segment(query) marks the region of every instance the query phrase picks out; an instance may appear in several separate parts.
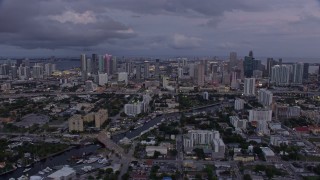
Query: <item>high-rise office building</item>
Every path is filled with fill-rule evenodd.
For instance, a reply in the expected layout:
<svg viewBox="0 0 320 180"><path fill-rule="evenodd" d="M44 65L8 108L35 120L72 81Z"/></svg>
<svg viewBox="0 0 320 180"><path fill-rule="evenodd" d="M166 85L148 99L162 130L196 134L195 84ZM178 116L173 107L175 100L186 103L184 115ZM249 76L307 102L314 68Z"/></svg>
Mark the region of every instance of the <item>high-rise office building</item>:
<svg viewBox="0 0 320 180"><path fill-rule="evenodd" d="M245 78L244 83L244 95L247 96L255 96L255 91L256 87L255 82L255 78Z"/></svg>
<svg viewBox="0 0 320 180"><path fill-rule="evenodd" d="M87 69L87 61L86 56L85 54L81 54L80 58L81 66L81 72L82 80L85 81L86 81L88 77L86 76L88 76Z"/></svg>
<svg viewBox="0 0 320 180"><path fill-rule="evenodd" d="M99 70L99 56L96 54L92 54L92 60L91 58L92 62L92 68L91 66L92 69L91 74L98 74Z"/></svg>
<svg viewBox="0 0 320 180"><path fill-rule="evenodd" d="M243 64L244 73L245 77L249 78L253 76L253 71L256 70L262 70L262 65L260 60L256 60L253 56L253 52L251 50L249 53L249 56L245 56L245 58Z"/></svg>
<svg viewBox="0 0 320 180"><path fill-rule="evenodd" d="M230 59L229 64L229 71L230 71L235 67L237 66L237 53L235 52L230 52L229 61Z"/></svg>
<svg viewBox="0 0 320 180"><path fill-rule="evenodd" d="M111 65L112 63L111 70L111 74L116 74L118 71L118 64L116 56L114 56L112 57L112 61Z"/></svg>
<svg viewBox="0 0 320 180"><path fill-rule="evenodd" d="M138 79L139 80L144 78L144 69L142 64L140 63L136 63L135 66L135 73L136 79Z"/></svg>
<svg viewBox="0 0 320 180"><path fill-rule="evenodd" d="M283 86L289 85L290 81L290 69L289 65L276 65L272 67L271 82L272 83L276 85Z"/></svg>
<svg viewBox="0 0 320 180"><path fill-rule="evenodd" d="M87 67L86 56L85 54L81 54L80 60L81 62L81 70L82 72L86 72L87 71Z"/></svg>
<svg viewBox="0 0 320 180"><path fill-rule="evenodd" d="M206 60L208 59L204 60L204 73L206 77L209 73L208 68L208 60Z"/></svg>
<svg viewBox="0 0 320 180"><path fill-rule="evenodd" d="M105 63L104 56L103 55L99 55L98 66L98 73L104 73L105 71Z"/></svg>
<svg viewBox="0 0 320 180"><path fill-rule="evenodd" d="M303 70L303 81L308 81L309 75L309 63L304 63Z"/></svg>
<svg viewBox="0 0 320 180"><path fill-rule="evenodd" d="M258 92L258 102L264 106L270 106L272 104L273 100L273 93L270 91L266 89L260 89Z"/></svg>
<svg viewBox="0 0 320 180"><path fill-rule="evenodd" d="M104 66L105 73L108 73L106 74L111 75L112 68L112 64L111 59L112 61L112 55L109 55L107 53L104 57L104 64L105 68Z"/></svg>
<svg viewBox="0 0 320 180"><path fill-rule="evenodd" d="M149 61L145 61L144 64L144 78L147 79L150 77L150 65Z"/></svg>
<svg viewBox="0 0 320 180"><path fill-rule="evenodd" d="M155 66L155 78L158 79L159 79L160 75L160 60L158 59L156 59Z"/></svg>
<svg viewBox="0 0 320 180"><path fill-rule="evenodd" d="M197 65L197 70L196 68L197 72L197 85L200 86L204 86L205 79L205 75L204 72L205 74L204 70L205 72L204 68L204 64L202 63L201 63Z"/></svg>
<svg viewBox="0 0 320 180"><path fill-rule="evenodd" d="M295 63L293 66L293 77L292 81L293 79L292 83L298 85L298 84L302 84L303 80L303 72L304 64L302 63Z"/></svg>

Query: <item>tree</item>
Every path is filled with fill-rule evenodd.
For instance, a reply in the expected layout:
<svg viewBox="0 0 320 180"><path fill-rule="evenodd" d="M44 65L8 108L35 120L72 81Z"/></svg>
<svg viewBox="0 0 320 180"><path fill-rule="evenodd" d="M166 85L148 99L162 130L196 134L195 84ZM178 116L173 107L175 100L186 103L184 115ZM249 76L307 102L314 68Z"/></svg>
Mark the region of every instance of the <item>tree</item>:
<svg viewBox="0 0 320 180"><path fill-rule="evenodd" d="M156 159L162 154L158 151L155 151L154 154L153 158Z"/></svg>
<svg viewBox="0 0 320 180"><path fill-rule="evenodd" d="M252 180L251 176L249 174L245 174L243 177L244 180Z"/></svg>
<svg viewBox="0 0 320 180"><path fill-rule="evenodd" d="M205 154L203 150L204 149L196 148L192 151L194 152L195 152L195 153L199 160L200 159L205 159Z"/></svg>
<svg viewBox="0 0 320 180"><path fill-rule="evenodd" d="M196 174L195 177L196 180L202 180L202 176L200 174Z"/></svg>
<svg viewBox="0 0 320 180"><path fill-rule="evenodd" d="M129 180L130 177L128 173L126 173L122 175L121 179L124 180Z"/></svg>

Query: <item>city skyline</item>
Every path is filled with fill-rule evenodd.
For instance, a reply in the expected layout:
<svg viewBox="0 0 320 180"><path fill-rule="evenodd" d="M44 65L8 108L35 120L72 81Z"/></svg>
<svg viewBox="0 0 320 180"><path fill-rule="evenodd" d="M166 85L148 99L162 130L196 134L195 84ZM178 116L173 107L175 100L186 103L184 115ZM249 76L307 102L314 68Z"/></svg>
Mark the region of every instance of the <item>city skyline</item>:
<svg viewBox="0 0 320 180"><path fill-rule="evenodd" d="M25 4L18 0L1 0L0 5L0 22L5 25L0 27L0 56L75 56L82 53L90 54L94 52L101 54L106 52L117 55L130 56L226 56L232 51L238 52L238 56L244 56L252 49L257 57L284 57L315 58L319 56L317 48L319 43L319 35L320 5L319 1L313 0L303 3L297 0L289 1L277 1L271 2L246 0L242 1L232 1L214 2L207 0L200 4L194 1L153 1L139 0L134 2L127 0L102 2L97 0L91 1L59 1L55 0L49 1L35 1Z"/></svg>

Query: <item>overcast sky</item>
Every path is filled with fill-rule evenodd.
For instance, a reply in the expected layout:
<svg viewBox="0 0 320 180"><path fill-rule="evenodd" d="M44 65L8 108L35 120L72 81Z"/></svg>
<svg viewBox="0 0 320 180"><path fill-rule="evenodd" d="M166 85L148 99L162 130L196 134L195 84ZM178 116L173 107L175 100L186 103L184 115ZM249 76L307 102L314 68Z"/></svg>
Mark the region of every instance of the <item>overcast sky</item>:
<svg viewBox="0 0 320 180"><path fill-rule="evenodd" d="M240 55L245 55L252 49L255 56L298 57L320 57L320 2L316 0L201 0L0 0L0 56L8 56L77 55L81 53L108 53L121 56L226 56L231 51L236 51Z"/></svg>

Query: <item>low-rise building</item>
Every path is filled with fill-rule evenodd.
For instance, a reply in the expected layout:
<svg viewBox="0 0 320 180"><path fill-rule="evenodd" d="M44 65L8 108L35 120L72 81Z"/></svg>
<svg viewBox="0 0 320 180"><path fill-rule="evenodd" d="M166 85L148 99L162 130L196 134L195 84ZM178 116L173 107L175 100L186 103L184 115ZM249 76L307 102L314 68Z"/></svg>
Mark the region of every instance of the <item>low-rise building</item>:
<svg viewBox="0 0 320 180"><path fill-rule="evenodd" d="M249 155L239 154L235 154L233 158L234 161L249 162L251 162L255 160L254 155Z"/></svg>
<svg viewBox="0 0 320 180"><path fill-rule="evenodd" d="M84 131L83 120L81 115L77 114L73 115L73 116L69 118L68 122L69 126L69 132L73 131L77 131L80 132Z"/></svg>
<svg viewBox="0 0 320 180"><path fill-rule="evenodd" d="M283 144L288 145L289 143L289 142L285 137L277 135L274 135L270 136L270 143L271 145L276 146L285 145Z"/></svg>
<svg viewBox="0 0 320 180"><path fill-rule="evenodd" d="M103 123L107 121L108 117L108 110L106 109L100 109L99 111L95 113L94 117L95 121L95 126L96 128L100 128Z"/></svg>
<svg viewBox="0 0 320 180"><path fill-rule="evenodd" d="M157 151L162 155L167 155L168 151L168 148L164 146L146 146L146 152L148 157L153 157L155 152Z"/></svg>
<svg viewBox="0 0 320 180"><path fill-rule="evenodd" d="M64 166L64 167L57 171L49 175L48 174L48 179L57 180L71 180L76 179L76 171L72 168L68 166Z"/></svg>
<svg viewBox="0 0 320 180"><path fill-rule="evenodd" d="M273 151L268 147L260 147L260 149L261 149L264 156L266 160L266 161L271 162L279 161L278 160L278 159Z"/></svg>

